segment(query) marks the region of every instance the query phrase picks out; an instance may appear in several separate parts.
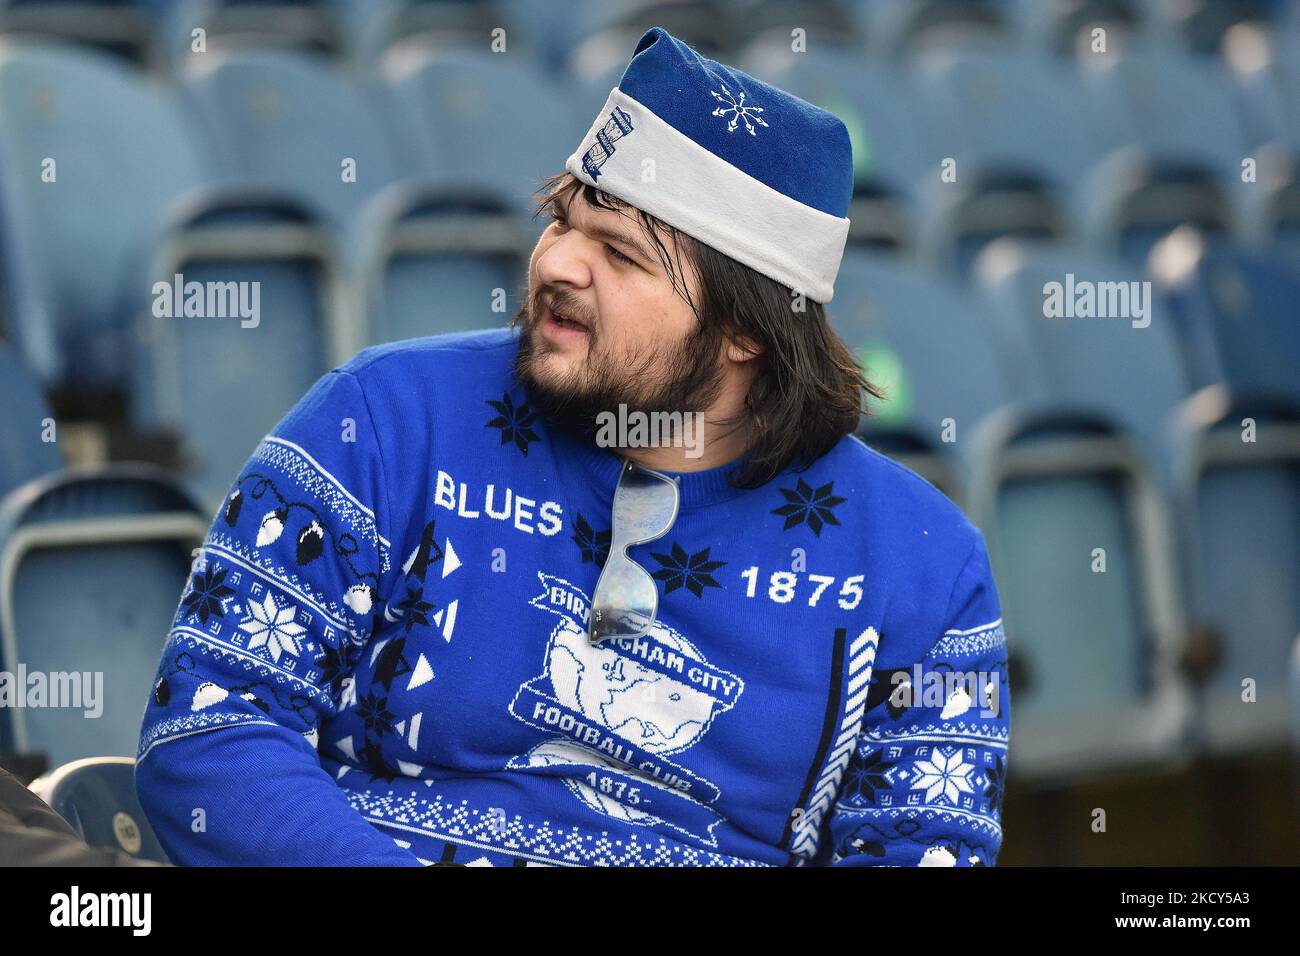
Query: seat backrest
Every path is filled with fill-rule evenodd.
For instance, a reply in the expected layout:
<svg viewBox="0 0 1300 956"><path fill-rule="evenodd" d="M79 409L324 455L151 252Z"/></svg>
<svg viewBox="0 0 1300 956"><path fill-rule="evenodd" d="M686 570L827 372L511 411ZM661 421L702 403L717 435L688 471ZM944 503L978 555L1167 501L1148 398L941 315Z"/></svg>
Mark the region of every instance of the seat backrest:
<svg viewBox="0 0 1300 956"><path fill-rule="evenodd" d="M202 541L208 521L190 497L165 476L142 466L112 466L95 472L65 472L27 484L9 496L0 510L0 662L7 670L23 672L27 706L0 711L11 725L5 735L19 753L44 753L53 765L94 754L132 754L157 661L189 570L192 549Z"/></svg>
<svg viewBox="0 0 1300 956"><path fill-rule="evenodd" d="M111 848L141 859L164 863L169 861L138 800L134 785L134 758L109 756L80 759L63 765L32 782L30 788L68 822L90 846Z"/></svg>
<svg viewBox="0 0 1300 956"><path fill-rule="evenodd" d="M530 61L475 50L451 49L414 52L397 51L384 60L383 77L389 89L388 116L394 132L404 134L405 153L413 161L405 171L413 176L432 175L466 185L500 189L516 209L531 209L533 192L541 188L545 177L562 171L564 161L577 146L604 101L575 104L572 89L540 72Z"/></svg>
<svg viewBox="0 0 1300 956"><path fill-rule="evenodd" d="M349 79L326 59L301 52L264 49L240 49L215 52L195 59L183 78L186 101L195 107L196 136L207 144L223 176L235 181L302 195L340 222L397 176L398 163L371 90Z"/></svg>
<svg viewBox="0 0 1300 956"><path fill-rule="evenodd" d="M1176 271L1165 282L1171 313L1194 388L1225 382L1238 396L1261 395L1289 396L1300 402L1300 325L1295 316L1300 297L1300 272L1264 253L1244 250L1226 243L1203 243L1185 235L1178 246L1171 244L1157 251L1155 274L1161 275L1160 263L1166 259Z"/></svg>
<svg viewBox="0 0 1300 956"><path fill-rule="evenodd" d="M360 261L366 295L367 344L445 333L499 327L520 308L530 249L541 226L512 211L497 193L445 191L430 183L398 185L370 208L360 235Z"/></svg>
<svg viewBox="0 0 1300 956"><path fill-rule="evenodd" d="M1116 135L1110 146L1133 142L1157 162L1199 165L1225 177L1237 177L1248 141L1230 80L1222 68L1208 58L1199 58L1166 50L1144 49L1131 51L1104 69L1086 72L1094 114L1111 118L1106 127Z"/></svg>
<svg viewBox="0 0 1300 956"><path fill-rule="evenodd" d="M133 417L141 424L178 431L184 440L187 477L204 502L213 506L227 493L230 481L260 440L325 371L342 360L339 264L328 230L307 211L292 204L214 206L185 219L167 233L153 255L148 285L161 281L174 302L160 316L157 302L142 302L138 314L137 384L133 396ZM176 274L183 277L182 302L185 289L217 290L235 282L250 317L175 314Z"/></svg>
<svg viewBox="0 0 1300 956"><path fill-rule="evenodd" d="M202 180L200 161L187 136L177 103L166 89L104 54L36 44L0 47L0 213L8 244L21 241L25 249L34 297L44 307L12 318L12 333L21 353L44 382L75 380L79 388L118 384L126 362L125 317L119 308L122 277L166 209L176 198ZM51 323L58 355L45 354L35 347L42 334L29 323Z"/></svg>
<svg viewBox="0 0 1300 956"><path fill-rule="evenodd" d="M857 188L876 187L904 195L914 194L938 174L938 161L943 155L932 142L934 129L924 120L914 85L888 64L833 50L820 52L814 57L765 46L745 65L754 73L806 100L831 111L843 120L850 135Z"/></svg>
<svg viewBox="0 0 1300 956"><path fill-rule="evenodd" d="M956 56L934 56L923 63L923 102L926 121L942 144L941 155L957 160L958 183L983 175L1014 171L1033 175L1066 189L1075 186L1099 153L1098 117L1091 110L1075 73L1059 60L1035 53L975 51Z"/></svg>
<svg viewBox="0 0 1300 956"><path fill-rule="evenodd" d="M28 480L59 469L64 465L56 443L55 424L40 388L10 346L0 343L0 406L6 419L0 430L0 497Z"/></svg>
<svg viewBox="0 0 1300 956"><path fill-rule="evenodd" d="M930 448L962 450L965 439L985 417L1011 400L989 318L981 305L949 280L902 263L886 255L850 250L841 262L833 301L826 306L829 322L865 363L867 379L884 385L893 394L873 409L879 427L902 427L920 436ZM945 421L954 420L956 442L944 443Z"/></svg>
<svg viewBox="0 0 1300 956"><path fill-rule="evenodd" d="M1022 389L1058 406L1108 419L1138 437L1147 454L1157 457L1167 448L1169 418L1189 391L1167 305L1159 291L1136 270L1121 261L1093 254L1077 247L1006 241L989 246L976 265L976 280L991 314L1003 354L1015 355Z"/></svg>

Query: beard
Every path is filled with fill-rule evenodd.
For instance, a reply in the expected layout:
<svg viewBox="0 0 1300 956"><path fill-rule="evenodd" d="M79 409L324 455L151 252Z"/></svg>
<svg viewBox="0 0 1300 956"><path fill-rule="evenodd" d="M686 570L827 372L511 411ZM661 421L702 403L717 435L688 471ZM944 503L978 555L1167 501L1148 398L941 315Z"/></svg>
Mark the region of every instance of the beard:
<svg viewBox="0 0 1300 956"><path fill-rule="evenodd" d="M534 335L534 324L525 305L510 323L522 326L513 374L528 395L529 401L549 425L592 437L598 430L597 417L603 413L616 413L621 403L630 412L705 412L714 404L724 385L724 374L719 358L721 337L700 325L674 344L650 343L627 354L609 354L602 348L594 325L589 325L585 364L559 372L544 367L545 357L553 351L550 343Z"/></svg>

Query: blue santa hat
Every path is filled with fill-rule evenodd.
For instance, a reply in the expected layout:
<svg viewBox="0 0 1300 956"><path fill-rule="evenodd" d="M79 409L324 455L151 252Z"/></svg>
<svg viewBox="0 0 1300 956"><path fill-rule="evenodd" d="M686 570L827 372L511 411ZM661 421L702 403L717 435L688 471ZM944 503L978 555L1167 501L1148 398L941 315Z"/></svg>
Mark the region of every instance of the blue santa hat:
<svg viewBox="0 0 1300 956"><path fill-rule="evenodd" d="M853 186L852 151L846 126L837 116L745 73L702 56L662 28L654 26L640 38L629 65L576 151L565 162L573 176L629 203L732 258L819 302L829 302L848 234L847 213Z"/></svg>

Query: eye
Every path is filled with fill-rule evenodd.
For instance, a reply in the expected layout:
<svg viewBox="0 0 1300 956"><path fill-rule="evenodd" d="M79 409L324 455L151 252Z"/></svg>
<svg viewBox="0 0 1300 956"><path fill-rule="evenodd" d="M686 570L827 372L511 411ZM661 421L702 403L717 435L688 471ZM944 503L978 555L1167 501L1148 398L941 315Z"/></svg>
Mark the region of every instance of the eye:
<svg viewBox="0 0 1300 956"><path fill-rule="evenodd" d="M611 245L606 244L606 248L611 256L617 260L627 264L634 264L634 260L627 256Z"/></svg>

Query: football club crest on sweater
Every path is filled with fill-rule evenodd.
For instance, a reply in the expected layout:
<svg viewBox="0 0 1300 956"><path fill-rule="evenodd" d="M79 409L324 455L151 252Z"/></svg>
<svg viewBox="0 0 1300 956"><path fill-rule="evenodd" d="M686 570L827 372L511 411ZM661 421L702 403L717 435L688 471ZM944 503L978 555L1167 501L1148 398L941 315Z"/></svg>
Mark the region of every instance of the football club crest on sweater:
<svg viewBox="0 0 1300 956"><path fill-rule="evenodd" d="M538 572L543 591L529 603L561 618L550 635L542 674L522 685L509 707L513 717L556 736L509 762L508 769L545 769L563 776L572 794L591 809L635 825L669 827L714 845L712 830L722 818L712 809L722 794L716 785L666 758L698 744L718 716L732 708L745 688L741 677L710 664L688 639L659 621L641 638L609 641L593 647L586 638L589 599L582 590L562 578Z"/></svg>

